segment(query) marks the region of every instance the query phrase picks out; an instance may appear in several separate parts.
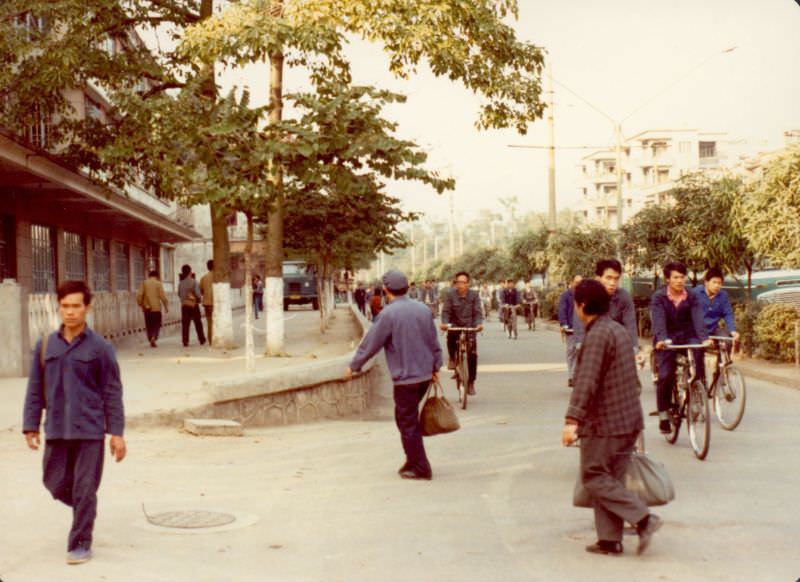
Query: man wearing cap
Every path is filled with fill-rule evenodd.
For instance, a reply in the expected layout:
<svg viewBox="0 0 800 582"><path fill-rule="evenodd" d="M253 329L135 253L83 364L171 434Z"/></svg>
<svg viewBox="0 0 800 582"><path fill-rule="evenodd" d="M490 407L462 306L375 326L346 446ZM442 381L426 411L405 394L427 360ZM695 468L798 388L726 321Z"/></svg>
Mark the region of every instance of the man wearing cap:
<svg viewBox="0 0 800 582"><path fill-rule="evenodd" d="M369 359L384 348L394 387L395 417L407 461L398 469L401 478L431 480L432 470L425 452L418 412L419 405L431 382L438 380L438 371L442 364L442 354L431 310L420 302L411 300L406 296L409 284L404 274L393 269L384 275L383 280L386 299L388 303L363 339L345 373L345 379L350 380L355 372L359 372Z"/></svg>

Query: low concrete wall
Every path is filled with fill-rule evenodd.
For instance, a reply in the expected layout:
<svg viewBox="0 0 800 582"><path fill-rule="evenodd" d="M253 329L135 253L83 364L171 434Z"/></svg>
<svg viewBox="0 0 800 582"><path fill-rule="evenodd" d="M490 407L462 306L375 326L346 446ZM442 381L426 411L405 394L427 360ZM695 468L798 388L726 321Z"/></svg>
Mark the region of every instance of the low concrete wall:
<svg viewBox="0 0 800 582"><path fill-rule="evenodd" d="M346 417L366 412L375 402L375 389L382 377L378 356L370 360L361 372L348 381L343 380L343 374L352 357L352 352L341 357L252 375L206 381L203 386L212 394L212 403L188 410L157 412L132 418L128 424L133 426L170 424L179 425L184 418L221 418L234 420L246 426L275 426ZM365 334L370 324L351 304L345 312L355 318Z"/></svg>

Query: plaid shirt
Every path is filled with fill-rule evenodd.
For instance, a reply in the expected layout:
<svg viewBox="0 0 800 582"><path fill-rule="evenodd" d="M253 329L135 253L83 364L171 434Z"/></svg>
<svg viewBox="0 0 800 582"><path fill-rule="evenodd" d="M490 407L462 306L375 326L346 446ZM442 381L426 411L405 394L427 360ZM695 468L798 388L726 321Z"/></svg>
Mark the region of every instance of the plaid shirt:
<svg viewBox="0 0 800 582"><path fill-rule="evenodd" d="M589 436L609 436L633 434L644 428L635 363L630 346L630 337L624 327L611 319L608 315L601 315L587 326L586 333L578 358L574 378L575 384L566 416L577 421L579 425L579 434Z"/></svg>

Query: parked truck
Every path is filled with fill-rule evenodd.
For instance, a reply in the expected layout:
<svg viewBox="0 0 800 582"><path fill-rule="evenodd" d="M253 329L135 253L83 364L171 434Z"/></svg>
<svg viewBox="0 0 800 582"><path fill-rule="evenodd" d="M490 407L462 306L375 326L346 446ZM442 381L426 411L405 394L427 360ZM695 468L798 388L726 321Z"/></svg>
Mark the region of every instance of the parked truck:
<svg viewBox="0 0 800 582"><path fill-rule="evenodd" d="M319 301L316 274L313 266L307 265L305 261L292 260L283 262L283 276L284 292L283 307L284 311L288 311L290 305L301 305L310 303L315 311L319 309Z"/></svg>

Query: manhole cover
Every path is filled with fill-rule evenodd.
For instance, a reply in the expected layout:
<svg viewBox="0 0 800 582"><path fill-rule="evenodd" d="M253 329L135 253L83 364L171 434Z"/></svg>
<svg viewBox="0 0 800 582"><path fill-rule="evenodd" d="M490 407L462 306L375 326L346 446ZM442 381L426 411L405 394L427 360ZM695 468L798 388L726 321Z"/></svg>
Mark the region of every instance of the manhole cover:
<svg viewBox="0 0 800 582"><path fill-rule="evenodd" d="M148 522L153 525L169 528L191 529L219 527L233 523L237 519L234 515L218 512L195 510L189 510L187 511L172 511L164 512L153 515L145 514Z"/></svg>

